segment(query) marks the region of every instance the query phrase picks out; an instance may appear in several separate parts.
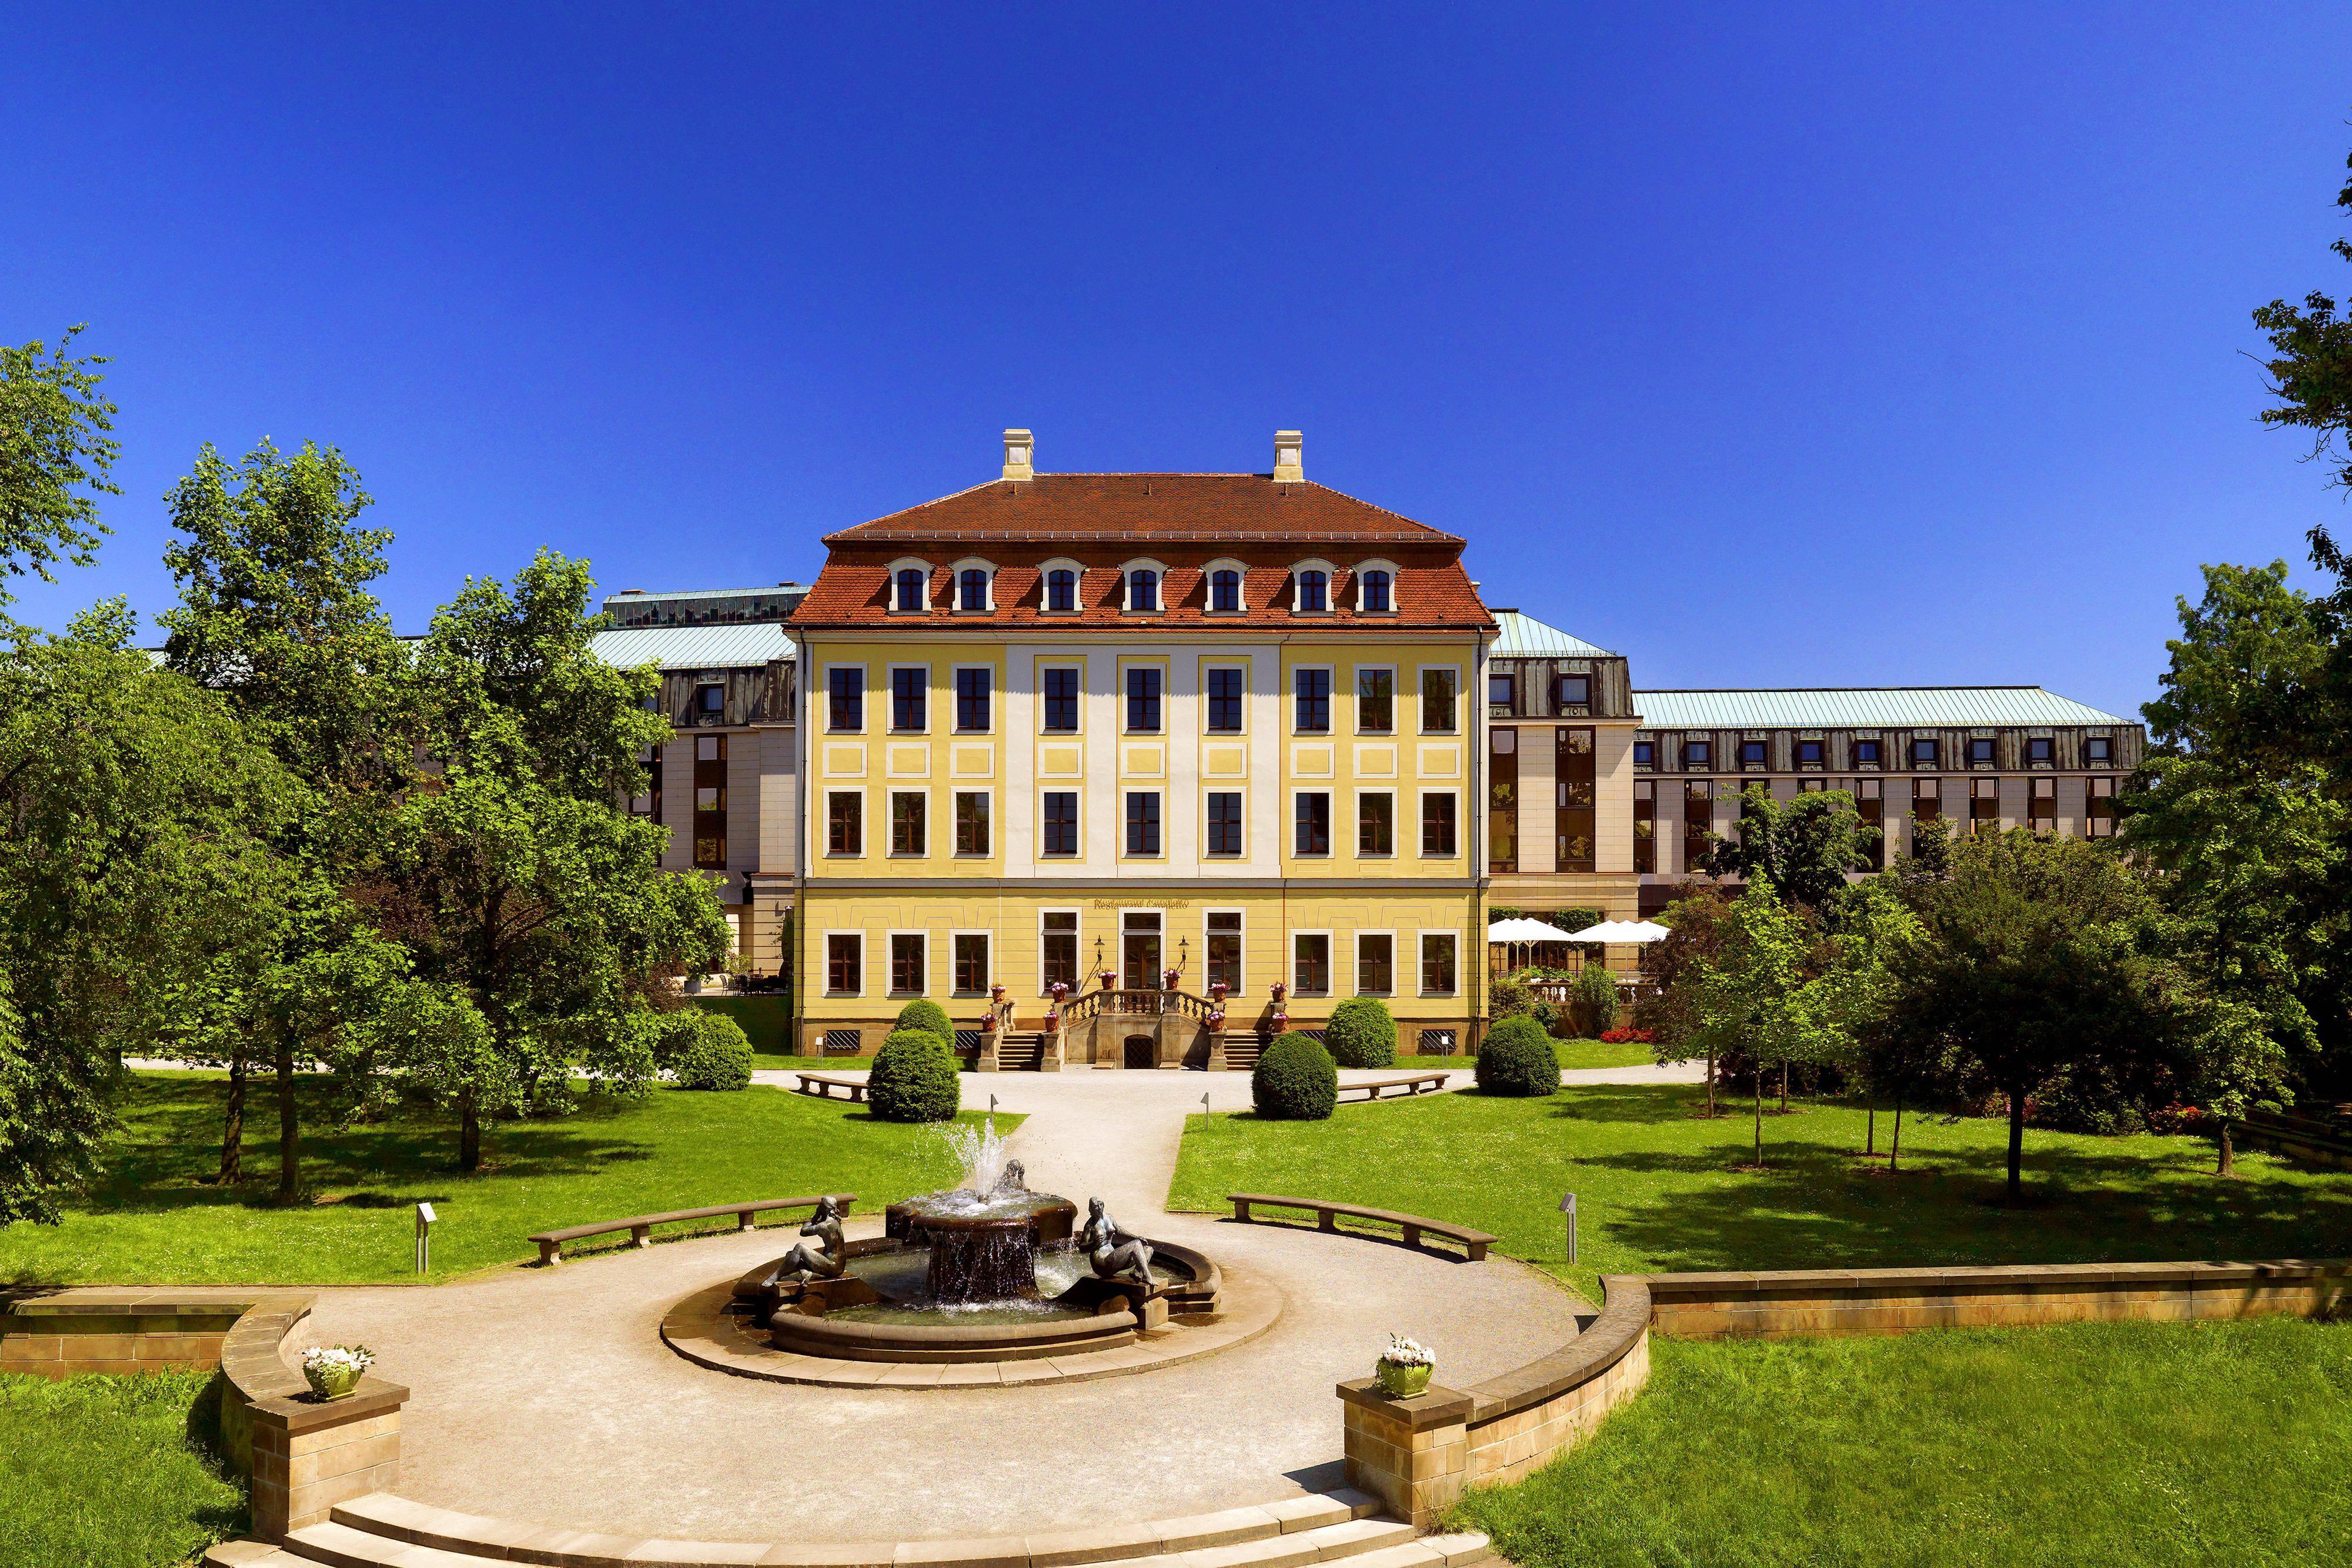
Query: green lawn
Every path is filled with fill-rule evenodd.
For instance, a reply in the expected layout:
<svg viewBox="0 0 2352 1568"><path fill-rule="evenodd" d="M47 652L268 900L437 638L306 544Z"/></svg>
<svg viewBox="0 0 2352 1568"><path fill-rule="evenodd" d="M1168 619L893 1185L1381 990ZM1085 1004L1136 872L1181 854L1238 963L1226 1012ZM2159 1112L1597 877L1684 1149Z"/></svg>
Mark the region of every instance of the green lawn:
<svg viewBox="0 0 2352 1568"><path fill-rule="evenodd" d="M56 1227L0 1227L0 1282L325 1283L412 1280L413 1203L429 1199L440 1216L433 1234L433 1279L535 1256L530 1232L633 1214L824 1190L856 1191L861 1209L944 1184L955 1165L933 1130L876 1121L861 1107L759 1086L729 1094L657 1089L639 1101L585 1096L578 1113L564 1119L496 1124L486 1135L486 1170L467 1177L454 1172L455 1126L437 1115L406 1113L335 1133L322 1122L305 1135L305 1165L314 1200L291 1209L276 1207L275 1100L264 1090L249 1098L243 1188L226 1193L199 1181L216 1170L225 1081L215 1073L139 1072L130 1077L106 1174Z"/></svg>
<svg viewBox="0 0 2352 1568"><path fill-rule="evenodd" d="M1594 1069L1654 1065L1656 1060L1651 1046L1637 1043L1608 1044L1596 1039L1554 1040L1555 1054L1562 1069ZM1400 1053L1396 1066L1401 1070L1444 1067L1465 1069L1475 1066L1475 1056L1423 1056Z"/></svg>
<svg viewBox="0 0 2352 1568"><path fill-rule="evenodd" d="M0 1563L133 1568L189 1562L215 1542L243 1533L247 1522L244 1486L224 1479L209 1446L214 1429L210 1373L182 1372L129 1377L84 1375L58 1382L0 1374Z"/></svg>
<svg viewBox="0 0 2352 1568"><path fill-rule="evenodd" d="M1501 1236L1504 1249L1561 1275L1595 1300L1601 1274L1748 1268L2341 1256L2352 1253L2352 1173L2310 1173L2263 1155L2241 1153L2236 1180L2214 1177L2211 1145L2200 1139L2144 1135L2114 1139L2027 1131L2027 1206L2000 1205L2007 1125L2000 1120L1906 1117L1902 1173L1863 1163L1864 1113L1836 1106L1766 1118L1767 1170L1732 1170L1748 1159L1751 1124L1745 1115L1696 1119L1702 1092L1685 1086L1604 1086L1565 1090L1550 1099L1515 1100L1465 1093L1341 1107L1328 1123L1262 1122L1248 1113L1190 1118L1170 1202L1176 1208L1215 1211L1228 1191L1247 1190L1345 1199L1471 1224ZM1578 1263L1566 1263L1559 1197L1579 1194L1581 1249ZM1879 1148L1885 1150L1891 1118L1880 1114Z"/></svg>
<svg viewBox="0 0 2352 1568"><path fill-rule="evenodd" d="M2263 1568L2352 1561L2352 1496L2342 1458L2352 1448L2352 1326L2270 1319L2189 1325L2128 1323L1931 1333L1888 1338L1774 1342L1652 1340L1652 1381L1590 1440L1522 1484L1474 1493L1455 1511L1457 1521L1490 1532L1500 1553L1527 1568L1667 1563L1685 1568L1891 1564L1984 1568L2048 1564Z"/></svg>

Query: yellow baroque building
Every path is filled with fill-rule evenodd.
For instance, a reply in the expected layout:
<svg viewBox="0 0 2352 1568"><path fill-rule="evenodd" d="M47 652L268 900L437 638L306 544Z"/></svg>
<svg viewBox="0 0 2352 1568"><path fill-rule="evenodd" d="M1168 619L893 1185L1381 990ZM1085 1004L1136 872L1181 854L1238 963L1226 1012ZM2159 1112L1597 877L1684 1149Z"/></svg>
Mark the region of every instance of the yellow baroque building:
<svg viewBox="0 0 2352 1568"><path fill-rule="evenodd" d="M1397 1017L1402 1050L1467 1047L1482 1009L1486 968L1475 773L1484 721L1475 699L1495 624L1462 570L1463 539L1302 479L1296 436L1280 435L1271 475L1038 475L1024 432L1009 432L1001 479L828 536L826 565L790 619L807 699L799 729L804 795L793 973L801 1051L871 1052L908 999L929 996L971 1030L1000 993L1020 1034L1040 1029L1055 988L1223 998L1236 1067L1280 1011L1292 1029L1317 1030L1340 998L1379 996ZM1067 1059L1102 1065L1178 1065L1203 1049L1198 1026L1134 1015L1064 1030Z"/></svg>

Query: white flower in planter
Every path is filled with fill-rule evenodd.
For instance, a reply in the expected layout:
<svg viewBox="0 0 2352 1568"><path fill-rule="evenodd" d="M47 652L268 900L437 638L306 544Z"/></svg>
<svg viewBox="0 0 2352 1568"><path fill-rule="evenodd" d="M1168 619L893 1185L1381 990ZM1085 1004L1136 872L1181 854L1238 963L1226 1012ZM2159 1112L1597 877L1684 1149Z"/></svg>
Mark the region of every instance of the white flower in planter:
<svg viewBox="0 0 2352 1568"><path fill-rule="evenodd" d="M1434 1352L1408 1337L1391 1333L1388 1346L1380 1358L1382 1362L1398 1366L1434 1366Z"/></svg>

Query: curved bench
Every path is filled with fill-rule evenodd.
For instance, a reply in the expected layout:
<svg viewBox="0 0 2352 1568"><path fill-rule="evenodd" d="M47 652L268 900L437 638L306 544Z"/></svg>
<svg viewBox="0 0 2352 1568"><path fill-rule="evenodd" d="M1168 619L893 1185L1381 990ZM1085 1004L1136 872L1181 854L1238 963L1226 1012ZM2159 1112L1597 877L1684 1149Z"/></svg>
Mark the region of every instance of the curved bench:
<svg viewBox="0 0 2352 1568"><path fill-rule="evenodd" d="M1294 1208L1316 1213L1318 1230L1339 1232L1337 1218L1340 1216L1400 1227L1404 1245L1420 1248L1424 1234L1445 1237L1465 1246L1469 1262L1485 1260L1488 1247L1499 1239L1492 1234L1425 1217L1326 1200L1261 1194L1228 1194L1237 1222L1253 1223L1255 1207Z"/></svg>
<svg viewBox="0 0 2352 1568"><path fill-rule="evenodd" d="M593 1236L629 1230L634 1247L643 1249L651 1245L650 1230L654 1225L714 1218L730 1215L737 1218L739 1232L755 1228L755 1215L777 1209L814 1207L828 1195L845 1216L855 1200L853 1192L768 1199L677 1210L593 1223L533 1234L527 1238L540 1248L539 1264L551 1266L561 1262L563 1244Z"/></svg>
<svg viewBox="0 0 2352 1568"><path fill-rule="evenodd" d="M1435 1071L1428 1072L1339 1084L1337 1094L1342 1098L1360 1091L1367 1101L1377 1101L1389 1089L1402 1089L1409 1095L1443 1091L1449 1074L1446 1071Z"/></svg>

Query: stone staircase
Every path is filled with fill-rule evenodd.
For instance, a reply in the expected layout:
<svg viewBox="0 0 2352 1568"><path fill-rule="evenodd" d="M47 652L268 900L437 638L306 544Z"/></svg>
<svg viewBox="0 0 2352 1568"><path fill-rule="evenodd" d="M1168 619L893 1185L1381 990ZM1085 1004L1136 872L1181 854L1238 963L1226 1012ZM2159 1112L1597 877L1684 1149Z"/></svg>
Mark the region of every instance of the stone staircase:
<svg viewBox="0 0 2352 1568"><path fill-rule="evenodd" d="M1228 1071L1249 1071L1254 1070L1263 1051L1265 1040L1255 1030L1233 1030L1225 1034L1225 1061Z"/></svg>
<svg viewBox="0 0 2352 1568"><path fill-rule="evenodd" d="M1002 1036L998 1049L998 1070L1005 1071L1035 1071L1041 1069L1045 1053L1045 1037L1041 1032L1007 1032Z"/></svg>
<svg viewBox="0 0 2352 1568"><path fill-rule="evenodd" d="M554 1568L718 1568L766 1563L804 1568L1298 1568L1346 1560L1352 1568L1465 1568L1493 1557L1484 1534L1426 1535L1381 1514L1379 1502L1368 1494L1345 1489L1188 1518L967 1541L756 1543L641 1539L486 1518L443 1510L380 1491L334 1505L330 1520L294 1530L280 1545L239 1541L215 1545L202 1559L208 1568L295 1568L322 1563L340 1568L479 1568L490 1563L530 1563Z"/></svg>

